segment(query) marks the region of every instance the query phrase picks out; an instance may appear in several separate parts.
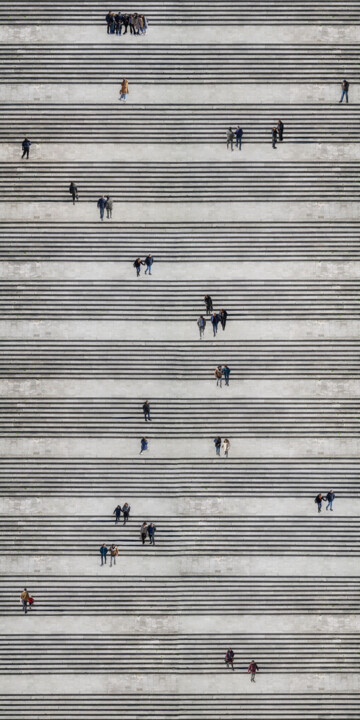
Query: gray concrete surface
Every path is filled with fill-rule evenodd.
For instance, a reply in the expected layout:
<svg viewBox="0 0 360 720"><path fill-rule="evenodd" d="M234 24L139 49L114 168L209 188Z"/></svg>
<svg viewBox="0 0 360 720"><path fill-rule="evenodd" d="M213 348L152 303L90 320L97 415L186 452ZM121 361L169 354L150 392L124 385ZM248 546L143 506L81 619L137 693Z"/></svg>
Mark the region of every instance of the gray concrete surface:
<svg viewBox="0 0 360 720"><path fill-rule="evenodd" d="M92 559L81 553L81 542L76 556L22 556L15 550L0 558L0 572L13 576L14 604L18 607L19 589L31 574L117 577L136 575L146 578L170 574L177 577L193 573L218 577L226 574L251 576L358 577L358 557L333 557L330 546L326 558L277 556L229 557L157 557L155 547L145 556L119 558L116 568L101 568L97 553ZM11 675L2 678L3 694L77 693L196 693L208 696L218 693L268 693L343 692L351 695L359 690L359 675L355 672L278 674L274 658L274 672L258 676L255 687L246 673L208 675L147 674ZM256 616L249 613L229 617L207 616L115 617L106 606L103 618L66 616L36 617L36 604L31 615L0 618L0 634L22 636L26 654L26 634L119 633L125 628L131 634L164 632L226 634L230 646L233 633L360 633L360 615L335 616L330 611L320 616L306 615ZM140 380L135 385L127 381L72 379L0 379L0 398L106 397L142 395L175 398L275 397L358 398L360 389L358 379L272 379L234 381L220 392L212 379L201 381ZM107 38L104 27L0 27L0 43L74 44L84 43L179 44L223 43L231 48L231 43L306 43L339 45L360 42L360 27L231 27L221 34L218 27L195 28L151 27L146 37ZM299 162L304 161L359 162L360 144L283 145L275 154L270 145L246 145L246 136L241 157L220 145L180 145L38 144L35 139L30 158L42 161L75 160L217 161ZM292 220L324 219L358 221L358 202L292 202L248 203L118 203L114 209L114 219L158 221ZM314 113L318 103L339 102L340 86L333 83L316 84L170 85L133 85L130 78L129 103L235 103L312 103ZM190 340L198 338L195 309L193 323L154 321L59 321L0 319L0 339L57 339ZM260 262L254 263L200 263L155 265L151 283L167 279L318 279L336 281L359 279L359 262ZM293 515L313 517L316 509L312 498L210 497L192 499L190 511L181 500L159 498L154 494L148 497L126 497L137 515L205 516L216 514L244 516ZM140 440L120 438L0 438L0 457L39 458L61 457L96 458L138 457ZM231 438L230 457L277 458L359 458L359 438L307 438ZM360 322L356 320L229 321L224 338L230 341L245 339L359 339ZM81 279L124 279L134 275L130 263L25 262L0 263L0 279L13 281ZM3 103L62 103L112 102L118 104L119 85L14 84L0 85ZM0 514L16 516L20 526L24 517L108 514L121 498L113 497L60 498L42 497L3 498ZM63 220L78 222L98 220L96 203L39 203L0 202L0 221ZM212 439L153 439L143 461L145 469L148 458L214 458ZM333 516L359 516L360 499L346 497L335 500ZM18 144L0 144L0 161L21 163ZM360 102L360 85L351 84L350 102ZM140 287L151 279L139 278ZM221 335L216 341L221 355Z"/></svg>

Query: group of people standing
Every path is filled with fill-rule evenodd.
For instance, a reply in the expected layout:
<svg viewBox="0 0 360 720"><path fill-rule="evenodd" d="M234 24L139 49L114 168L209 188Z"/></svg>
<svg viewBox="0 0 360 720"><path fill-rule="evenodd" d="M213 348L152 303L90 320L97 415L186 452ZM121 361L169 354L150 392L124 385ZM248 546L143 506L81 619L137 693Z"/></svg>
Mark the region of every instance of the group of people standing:
<svg viewBox="0 0 360 720"><path fill-rule="evenodd" d="M130 34L145 34L148 26L148 21L145 15L136 13L132 14L124 14L119 11L115 13L110 10L105 17L107 28L107 34L112 34L121 35L123 30L124 30L123 34L125 35L129 27Z"/></svg>
<svg viewBox="0 0 360 720"><path fill-rule="evenodd" d="M243 130L238 125L235 131L230 127L228 128L226 137L228 149L234 150L234 140L235 142L235 147L238 147L240 151L242 146ZM279 119L277 123L272 129L272 147L276 149L276 141L283 142L284 123Z"/></svg>
<svg viewBox="0 0 360 720"><path fill-rule="evenodd" d="M223 330L225 330L228 315L227 311L223 308L217 313L213 311L213 303L212 299L210 295L205 295L204 298L206 310L206 314L210 315L210 321L212 325L213 331L213 336L215 337L217 333L218 329L218 325L221 324ZM197 324L199 329L200 341L203 337L206 325L206 319L202 314L198 319Z"/></svg>
<svg viewBox="0 0 360 720"><path fill-rule="evenodd" d="M229 378L231 370L230 369L227 365L221 366L223 365L219 365L215 368L214 375L214 376L216 380L216 385L222 387L222 380L224 377L225 383L225 385L229 386Z"/></svg>

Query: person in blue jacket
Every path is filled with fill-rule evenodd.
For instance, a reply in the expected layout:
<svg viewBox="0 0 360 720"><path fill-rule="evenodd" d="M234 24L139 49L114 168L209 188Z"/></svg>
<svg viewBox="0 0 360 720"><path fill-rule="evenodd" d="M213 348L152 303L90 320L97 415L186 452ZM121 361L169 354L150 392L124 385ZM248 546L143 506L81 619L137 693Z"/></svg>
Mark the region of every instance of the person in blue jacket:
<svg viewBox="0 0 360 720"><path fill-rule="evenodd" d="M154 261L153 257L150 253L145 259L145 263L146 267L145 273L146 275L149 271L149 275L151 275L151 268Z"/></svg>
<svg viewBox="0 0 360 720"><path fill-rule="evenodd" d="M225 381L225 385L229 385L229 378L231 370L230 369L227 365L224 365L222 369L223 374Z"/></svg>
<svg viewBox="0 0 360 720"><path fill-rule="evenodd" d="M106 564L106 558L108 550L107 546L104 543L100 548L101 561L101 565Z"/></svg>
<svg viewBox="0 0 360 720"><path fill-rule="evenodd" d="M143 452L148 450L148 442L146 438L142 438L141 441L141 447L140 454L144 453Z"/></svg>
<svg viewBox="0 0 360 720"><path fill-rule="evenodd" d="M219 321L220 323L220 318L219 314L215 313L214 312L211 316L210 320L212 324L213 328L213 336L215 337L217 333L218 327Z"/></svg>
<svg viewBox="0 0 360 720"><path fill-rule="evenodd" d="M102 197L100 197L97 203L97 207L99 207L100 211L100 218L103 222L104 217L104 213L106 205L106 199L103 195Z"/></svg>
<svg viewBox="0 0 360 720"><path fill-rule="evenodd" d="M150 543L151 544L155 545L155 536L156 528L154 524L155 523L150 523L148 527L148 532Z"/></svg>
<svg viewBox="0 0 360 720"><path fill-rule="evenodd" d="M327 493L326 497L326 501L327 499L328 503L326 506L326 510L328 510L329 507L332 512L333 510L332 505L335 497L335 493L331 490Z"/></svg>
<svg viewBox="0 0 360 720"><path fill-rule="evenodd" d="M243 131L238 125L237 128L235 132L236 140L236 147L239 147L239 151L241 151L242 140L243 132Z"/></svg>

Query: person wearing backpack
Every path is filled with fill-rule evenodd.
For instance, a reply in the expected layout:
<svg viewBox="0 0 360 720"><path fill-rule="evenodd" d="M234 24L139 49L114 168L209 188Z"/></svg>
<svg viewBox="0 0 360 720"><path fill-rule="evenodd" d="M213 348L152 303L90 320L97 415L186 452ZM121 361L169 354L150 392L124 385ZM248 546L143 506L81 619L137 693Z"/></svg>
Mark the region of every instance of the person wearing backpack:
<svg viewBox="0 0 360 720"><path fill-rule="evenodd" d="M141 268L141 265L144 265L144 262L140 260L142 259L140 258L138 258L134 261L133 266L136 270L137 278L140 274Z"/></svg>
<svg viewBox="0 0 360 720"><path fill-rule="evenodd" d="M118 547L113 544L112 544L109 549L110 553L110 567L112 567L112 564L116 565L116 558L118 555L119 554Z"/></svg>

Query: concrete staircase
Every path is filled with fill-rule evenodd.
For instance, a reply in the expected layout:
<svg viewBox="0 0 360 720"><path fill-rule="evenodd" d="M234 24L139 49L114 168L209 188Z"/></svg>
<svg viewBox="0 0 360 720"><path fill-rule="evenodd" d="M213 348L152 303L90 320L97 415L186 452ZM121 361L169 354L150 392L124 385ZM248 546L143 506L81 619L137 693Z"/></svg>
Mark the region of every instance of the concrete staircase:
<svg viewBox="0 0 360 720"><path fill-rule="evenodd" d="M37 720L138 720L151 715L156 720L244 720L354 720L359 717L360 557L359 365L360 153L358 73L360 11L357 3L258 1L183 3L148 1L133 10L146 13L151 24L145 37L106 35L105 3L36 0L29 6L14 0L0 11L0 60L3 69L0 125L0 485L2 533L0 539L0 720L13 720L25 712ZM195 322L205 311L205 294L229 313L227 326L214 337L209 318L202 342ZM136 278L133 260L150 252L156 257L152 276ZM226 129L240 124L245 132L242 151L226 149ZM116 566L100 566L99 546L104 542L120 547ZM156 522L156 546L141 545L138 531L143 520ZM114 199L113 219L100 222L96 201L104 192ZM334 512L316 512L315 494L335 489ZM219 363L231 366L230 387L217 388L212 374ZM213 439L218 434L231 440L230 457L216 457ZM280 117L285 125L284 142L271 150L271 128ZM127 501L132 506L128 524L114 523L113 508ZM26 585L36 602L25 617L18 596ZM128 76L131 90L126 104L119 104L119 82ZM342 78L350 80L350 105L339 105ZM32 142L29 160L20 160L20 142L26 134ZM79 202L73 207L68 190L71 179L79 185ZM252 658L261 668L254 685L246 671ZM145 424L141 408L146 397L151 401L152 421ZM235 649L234 672L223 663L227 647ZM149 437L149 453L139 456L141 436Z"/></svg>

